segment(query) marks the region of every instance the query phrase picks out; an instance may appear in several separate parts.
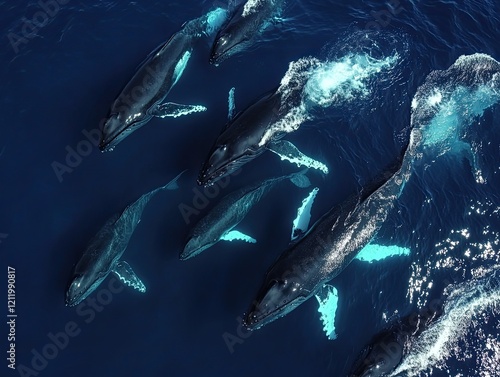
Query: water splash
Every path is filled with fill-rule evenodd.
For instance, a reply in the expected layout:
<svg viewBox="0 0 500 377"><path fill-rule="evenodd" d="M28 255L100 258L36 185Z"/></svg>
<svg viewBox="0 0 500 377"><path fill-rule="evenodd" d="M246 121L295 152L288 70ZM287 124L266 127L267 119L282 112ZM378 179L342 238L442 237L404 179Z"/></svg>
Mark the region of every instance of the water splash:
<svg viewBox="0 0 500 377"><path fill-rule="evenodd" d="M214 36L226 21L229 15L228 11L222 8L216 8L215 10L211 11L204 16L200 18L204 29L203 33L209 37Z"/></svg>
<svg viewBox="0 0 500 377"><path fill-rule="evenodd" d="M471 223L486 222L483 227L464 227L450 230L449 234L440 241L434 244L434 249L429 253L433 257L423 261L416 259L411 266L411 275L407 295L411 303L416 303L420 309L426 305L432 287L433 276L440 273L462 279L475 279L484 277L493 266L500 266L500 232L490 226L490 222L498 218L500 207L494 205L490 200L485 201L471 201L469 206L466 210L466 221Z"/></svg>
<svg viewBox="0 0 500 377"><path fill-rule="evenodd" d="M269 127L259 145L265 145L277 135L296 131L304 122L314 120L316 116L314 114L318 109L337 108L355 103L359 105L373 92L382 75L389 77L392 71L402 60L401 56L395 50L386 56L378 57L377 41L372 40L373 50L377 57L371 55L370 50L362 52L350 52L340 57L323 60L312 57L305 57L290 63L288 70L282 79L277 92L281 97L280 115L275 123Z"/></svg>
<svg viewBox="0 0 500 377"><path fill-rule="evenodd" d="M380 73L384 70L388 70L394 67L400 58L397 53L384 58L377 59L367 54L350 54L337 61L327 62L316 69L306 84L304 93L309 104L315 106L328 107L363 98L367 96L371 93L370 79Z"/></svg>
<svg viewBox="0 0 500 377"><path fill-rule="evenodd" d="M500 302L500 282L497 271L493 270L481 279L473 279L447 290L449 293L444 306L444 314L418 337L409 341L405 348L409 351L400 366L389 376L423 375L430 376L434 368L447 371L449 375L457 375L446 365L446 360L451 357L461 360L476 358L479 369L475 371L475 375L484 376L499 375L500 365L494 362L500 354L499 339L486 333L482 327L491 315L496 316L500 314L499 308Z"/></svg>
<svg viewBox="0 0 500 377"><path fill-rule="evenodd" d="M434 71L429 74L424 83L419 88L412 102L412 127L422 129L423 141L421 148L422 154L430 154L437 157L445 154L457 156L464 156L468 158L474 170L474 174L477 183L485 183L476 151L472 150L470 141L464 137L469 134L470 128L475 121L483 115L486 110L497 104L500 100L500 64L489 55L479 54L459 57L455 63L446 70L442 71Z"/></svg>
<svg viewBox="0 0 500 377"><path fill-rule="evenodd" d="M242 15L243 17L247 17L247 16L256 12L259 7L260 6L261 6L264 1L265 0L248 0L244 5Z"/></svg>

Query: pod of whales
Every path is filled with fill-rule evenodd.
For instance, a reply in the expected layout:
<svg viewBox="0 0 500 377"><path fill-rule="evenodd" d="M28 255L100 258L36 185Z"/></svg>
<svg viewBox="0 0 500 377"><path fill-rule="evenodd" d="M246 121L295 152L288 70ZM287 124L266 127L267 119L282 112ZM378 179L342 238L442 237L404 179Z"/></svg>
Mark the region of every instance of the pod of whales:
<svg viewBox="0 0 500 377"><path fill-rule="evenodd" d="M257 329L289 313L318 292L328 282L341 273L363 248L372 241L393 207L395 200L399 197L408 177L411 166L408 159L401 157L396 164L363 188L360 193L353 195L326 213L307 233L280 256L268 271L262 285L245 317L245 323L251 329ZM417 140L411 140L408 149L412 149L417 145ZM403 156L407 155L406 147Z"/></svg>
<svg viewBox="0 0 500 377"><path fill-rule="evenodd" d="M480 164L468 142L461 139L472 119L500 101L500 63L486 55L461 56L448 70L432 72L413 98L409 139L397 161L343 201L332 207L309 229L314 199L326 191L315 186L300 204L292 228L289 246L269 268L244 318L244 325L251 330L256 330L288 314L312 297L316 297L324 332L329 339L336 339L335 318L338 302L337 290L331 282L355 259L369 263L390 257L410 254L407 248L394 245L383 245L378 238L379 231L393 209L410 177L415 161L430 150L435 155L458 154L469 159L476 181L483 183ZM199 18L186 22L178 32L147 57L113 103L103 128L99 148L103 151L111 151L130 134L147 123L154 117L175 117L207 110L202 105L183 105L166 101L167 96L180 79L200 39L216 35L210 53L210 63L217 65L251 45L281 11L284 2L276 0L248 0L230 12L219 8ZM209 186L236 171L265 152L270 151L287 161L328 173L328 167L303 153L284 136L298 129L298 124L290 124L290 116L302 111L299 123L309 119L303 105L314 102L323 103L326 98L304 92L318 81L318 71L312 70L305 75L311 80L304 80L291 91L282 83L289 83L285 75L281 85L261 96L242 111L235 112L234 87L230 91L227 123L211 147L197 178L198 185ZM146 286L122 257L145 207L153 196L161 190L175 190L181 173L167 184L143 195L118 214L110 218L90 242L75 268L65 298L66 306L77 306L92 293L110 273L115 273L123 283L141 292L146 292ZM278 176L246 186L223 197L190 231L180 256L182 260L192 258L220 241L239 240L256 244L256 238L235 229L255 206L280 183L289 180L297 187L306 188L311 184L304 171ZM372 340L349 375L353 377L385 376L401 364L408 337L419 335L431 324L429 320L418 321L418 326L410 327L405 317ZM389 59L372 70L377 73L395 62ZM456 107L452 125L447 117L451 102ZM384 346L391 343L393 352L388 356ZM323 64L315 59L310 65L317 67ZM327 92L327 99L336 97Z"/></svg>

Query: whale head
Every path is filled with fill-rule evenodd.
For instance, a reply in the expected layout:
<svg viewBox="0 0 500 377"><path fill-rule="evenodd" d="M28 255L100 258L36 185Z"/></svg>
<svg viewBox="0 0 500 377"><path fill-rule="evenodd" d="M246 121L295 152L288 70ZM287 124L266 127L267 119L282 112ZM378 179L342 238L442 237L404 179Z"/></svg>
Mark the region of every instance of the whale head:
<svg viewBox="0 0 500 377"><path fill-rule="evenodd" d="M89 274L75 274L72 279L66 292L65 303L69 307L77 305L83 301L94 289L96 287L100 284L107 274L100 273L97 277L93 276Z"/></svg>
<svg viewBox="0 0 500 377"><path fill-rule="evenodd" d="M239 169L246 163L261 154L266 149L262 148L254 148L243 141L238 141L234 143L221 143L214 146L203 166L197 180L199 185L207 186L211 185L223 177L224 177L235 172Z"/></svg>
<svg viewBox="0 0 500 377"><path fill-rule="evenodd" d="M111 113L108 118L107 118L101 131L101 140L98 148L103 152L113 151L114 147L134 131L143 125L147 122L141 114L137 114L134 116L127 116L125 112Z"/></svg>
<svg viewBox="0 0 500 377"><path fill-rule="evenodd" d="M186 260L193 257L197 255L214 244L217 240L213 243L207 243L203 241L202 237L196 236L190 236L183 250L179 256L181 260Z"/></svg>
<svg viewBox="0 0 500 377"><path fill-rule="evenodd" d="M231 56L244 49L246 45L250 42L246 36L231 30L224 30L219 33L212 47L210 58L210 64L218 65Z"/></svg>
<svg viewBox="0 0 500 377"><path fill-rule="evenodd" d="M380 377L388 375L391 372L398 366L402 359L403 355L403 345L398 339L396 334L390 332L380 337L369 346L364 349L349 376L350 377Z"/></svg>
<svg viewBox="0 0 500 377"><path fill-rule="evenodd" d="M200 172L198 179L198 183L201 185L211 185L217 180L235 171L235 163L232 161L237 161L237 160L231 150L231 147L226 144L218 144L212 148L208 158L205 162Z"/></svg>
<svg viewBox="0 0 500 377"><path fill-rule="evenodd" d="M304 302L310 297L310 292L304 288L296 279L267 279L253 303L244 320L244 324L251 330L257 329L271 322L284 316Z"/></svg>

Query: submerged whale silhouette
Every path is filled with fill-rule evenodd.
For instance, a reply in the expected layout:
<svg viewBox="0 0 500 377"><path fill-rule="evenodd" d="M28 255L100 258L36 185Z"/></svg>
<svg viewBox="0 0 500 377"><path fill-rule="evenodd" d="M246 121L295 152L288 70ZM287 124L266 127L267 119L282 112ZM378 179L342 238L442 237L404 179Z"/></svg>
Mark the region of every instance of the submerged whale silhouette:
<svg viewBox="0 0 500 377"><path fill-rule="evenodd" d="M272 22L273 18L277 16L284 1L282 0L249 0L240 4L232 13L231 17L218 33L213 44L209 60L213 64L217 65L237 53L241 52L254 42L257 36L261 34Z"/></svg>
<svg viewBox="0 0 500 377"><path fill-rule="evenodd" d="M142 292L146 292L146 287L136 275L128 263L120 259L127 248L130 239L140 221L142 213L152 197L161 190L173 190L178 188L177 181L184 171L167 184L141 196L138 200L126 207L122 214L116 214L109 219L90 242L81 258L75 267L71 281L67 290L65 302L67 306L75 306L81 302L98 287L105 278L112 272L116 274L122 282Z"/></svg>
<svg viewBox="0 0 500 377"><path fill-rule="evenodd" d="M232 192L226 196L205 216L196 224L190 232L188 239L183 250L179 257L184 260L195 256L222 240L230 241L235 240L241 240L252 243L257 242L253 238L234 229L246 216L251 209L273 188L281 182L288 179L298 187L306 187L310 185L309 179L304 175L305 171L268 179Z"/></svg>

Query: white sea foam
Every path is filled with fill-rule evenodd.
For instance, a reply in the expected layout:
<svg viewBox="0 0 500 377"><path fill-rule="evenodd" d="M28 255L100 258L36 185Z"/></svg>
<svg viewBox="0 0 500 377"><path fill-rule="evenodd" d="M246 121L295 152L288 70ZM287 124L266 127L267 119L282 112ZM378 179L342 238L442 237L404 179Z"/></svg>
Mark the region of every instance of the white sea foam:
<svg viewBox="0 0 500 377"><path fill-rule="evenodd" d="M226 20L228 16L228 11L224 9L220 8L216 8L216 9L208 13L202 19L204 23L204 33L209 36L214 35L221 27Z"/></svg>
<svg viewBox="0 0 500 377"><path fill-rule="evenodd" d="M500 102L500 63L489 56L484 54L475 54L461 57L449 68L443 71L434 71L429 74L424 83L419 88L412 101L412 128L421 128L423 136L422 151L436 157L446 154L467 157L473 168L473 173L478 183L486 183L478 160L476 151L472 150L469 140L464 139L473 123L482 116L486 110Z"/></svg>
<svg viewBox="0 0 500 377"><path fill-rule="evenodd" d="M245 4L243 8L242 16L245 17L255 12L256 12L259 7L265 0L248 0Z"/></svg>
<svg viewBox="0 0 500 377"><path fill-rule="evenodd" d="M416 303L420 309L425 306L430 292L429 284L436 273L442 272L448 275L452 274L466 278L482 278L494 267L500 265L500 232L487 224L479 231L472 232L471 228L465 227L453 229L440 241L436 243L430 253L433 257L423 261L415 260L411 266L411 275L407 295L411 303ZM483 202L472 201L465 213L470 217L470 221L476 223L484 218L486 222L497 219L500 212L500 208L488 200Z"/></svg>
<svg viewBox="0 0 500 377"><path fill-rule="evenodd" d="M313 119L312 110L318 108L338 107L350 103L361 100L369 95L373 88L373 82L379 74L394 67L400 59L397 53L381 59L372 58L369 54L363 53L361 54L350 54L336 60L321 61L311 57L302 58L289 64L289 68L282 80L277 91L281 96L282 105L280 109L281 116L277 122L269 127L260 144L265 145L277 134L294 132L306 121Z"/></svg>
<svg viewBox="0 0 500 377"><path fill-rule="evenodd" d="M333 105L359 99L365 97L371 93L371 89L370 80L384 70L390 69L395 66L399 59L397 54L380 59L374 58L367 54L350 54L337 61L326 62L316 69L307 82L304 93L309 101L316 105L323 107L329 107Z"/></svg>
<svg viewBox="0 0 500 377"><path fill-rule="evenodd" d="M407 347L409 353L397 369L390 376L413 375L431 375L434 368L448 370L445 362L449 357L464 358L470 358L474 354L478 355L479 362L482 366L480 376L497 375L499 366L493 363L491 359L498 359L500 349L498 343L481 330L482 318L486 318L490 315L499 315L500 295L500 281L496 272L491 272L481 279L474 279L452 288L446 300L443 315L417 338L410 341ZM450 375L456 376L449 371Z"/></svg>

